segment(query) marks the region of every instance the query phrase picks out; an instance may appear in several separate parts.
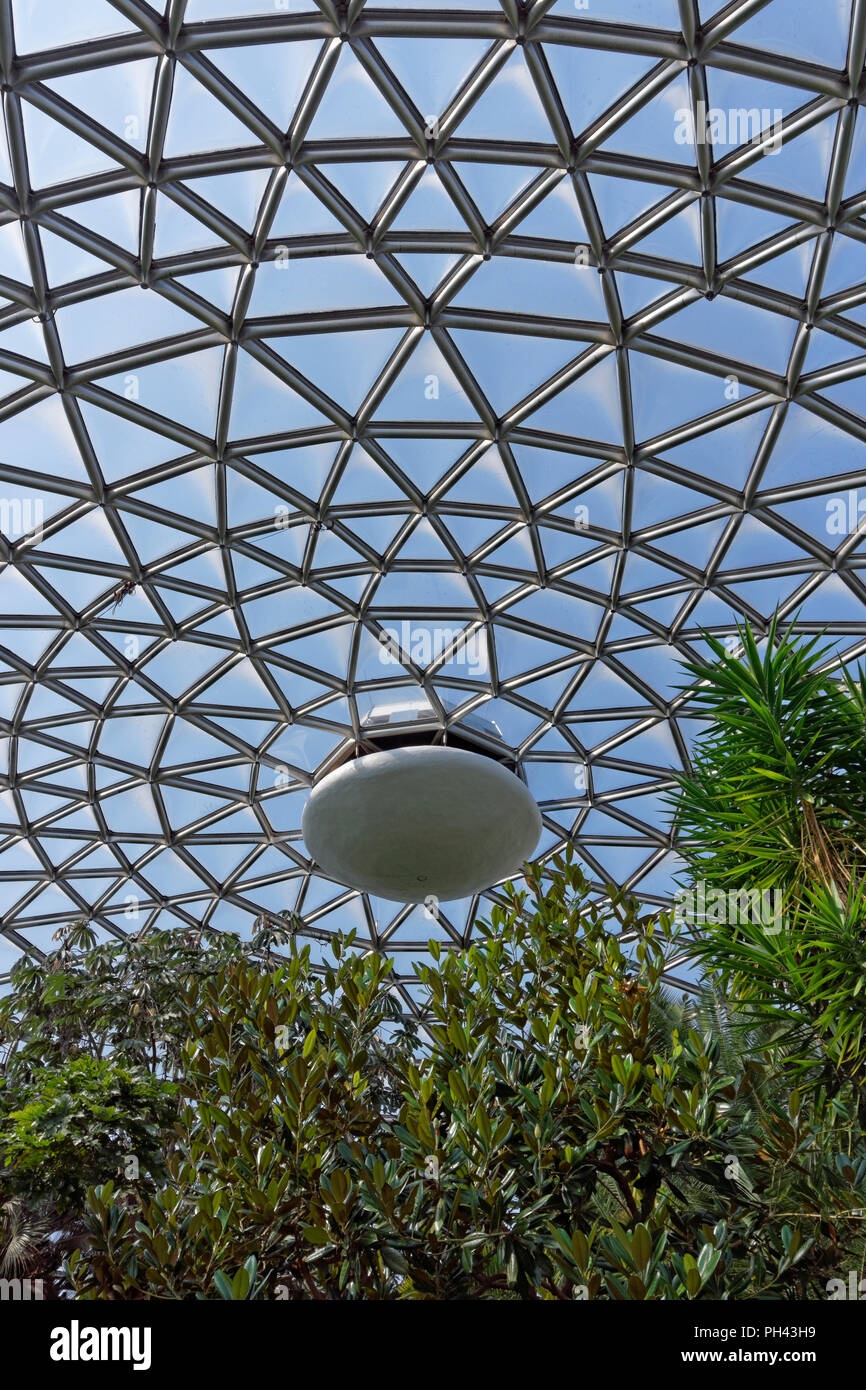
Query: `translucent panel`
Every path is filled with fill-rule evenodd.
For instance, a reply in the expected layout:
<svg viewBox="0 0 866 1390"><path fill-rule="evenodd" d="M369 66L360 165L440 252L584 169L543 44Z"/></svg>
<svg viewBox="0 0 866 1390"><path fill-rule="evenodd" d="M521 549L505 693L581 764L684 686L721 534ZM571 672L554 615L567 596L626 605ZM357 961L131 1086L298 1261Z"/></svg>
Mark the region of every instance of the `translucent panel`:
<svg viewBox="0 0 866 1390"><path fill-rule="evenodd" d="M466 8L465 0L441 0L435 8L446 11ZM482 10L496 10L500 8L498 0L474 0L473 7ZM430 8L425 0L402 0L402 6L406 9Z"/></svg>
<svg viewBox="0 0 866 1390"><path fill-rule="evenodd" d="M527 170L517 166L501 166L483 163L473 164L456 163L454 167L487 222L491 225L506 207L518 198L540 171L534 168Z"/></svg>
<svg viewBox="0 0 866 1390"><path fill-rule="evenodd" d="M653 63L644 55L602 50L583 50L576 53L569 47L550 44L544 48L558 91L575 134L580 134L651 69Z"/></svg>
<svg viewBox="0 0 866 1390"><path fill-rule="evenodd" d="M67 214L75 221L95 232L107 241L129 251L136 249L139 238L139 220L140 194L137 190L97 198L73 204Z"/></svg>
<svg viewBox="0 0 866 1390"><path fill-rule="evenodd" d="M234 18L267 14L272 14L274 7L273 0L188 0L185 12L185 19L189 22L213 19Z"/></svg>
<svg viewBox="0 0 866 1390"><path fill-rule="evenodd" d="M66 307L58 312L56 319L65 353L71 362L100 357L138 343L161 337L182 334L198 327L196 320L155 292L137 288L122 291Z"/></svg>
<svg viewBox="0 0 866 1390"><path fill-rule="evenodd" d="M760 80L737 73L713 69L708 75L708 135L715 157L720 159L733 149L754 143L761 145L764 151L762 159L752 167L758 178L762 169L781 156L785 143L782 126L784 119L803 105L805 95L802 90L775 82L770 86Z"/></svg>
<svg viewBox="0 0 866 1390"><path fill-rule="evenodd" d="M258 435L296 430L324 420L321 413L295 392L273 372L245 352L239 356L236 376L237 392L232 413L231 430L235 437L245 438Z"/></svg>
<svg viewBox="0 0 866 1390"><path fill-rule="evenodd" d="M670 261L683 261L690 264L700 263L702 245L699 204L695 202L663 223L640 242L640 249L643 254L661 257Z"/></svg>
<svg viewBox="0 0 866 1390"><path fill-rule="evenodd" d="M159 258L170 258L211 247L225 248L225 244L219 236L201 221L188 213L168 197L160 195L158 199L154 253Z"/></svg>
<svg viewBox="0 0 866 1390"><path fill-rule="evenodd" d="M99 149L71 131L59 121L25 101L21 107L28 159L33 185L40 188L71 179L84 177L115 167L113 161Z"/></svg>
<svg viewBox="0 0 866 1390"><path fill-rule="evenodd" d="M734 360L740 358L779 373L784 372L793 343L796 326L795 322L722 296L710 300L702 299L664 322L666 335Z"/></svg>
<svg viewBox="0 0 866 1390"><path fill-rule="evenodd" d="M146 148L153 83L156 69L156 59L147 59L103 67L95 77L93 73L78 73L48 80L46 85L70 103L80 109L119 138L137 149Z"/></svg>
<svg viewBox="0 0 866 1390"><path fill-rule="evenodd" d="M3 261L5 273L10 276L29 284L30 280L30 271L26 248L20 224L8 223L0 229L0 251L3 255Z"/></svg>
<svg viewBox="0 0 866 1390"><path fill-rule="evenodd" d="M184 517L215 524L216 518L216 501L214 472L212 467L206 466L177 474L168 480L137 489L133 495L140 500L162 509L170 516L173 510Z"/></svg>
<svg viewBox="0 0 866 1390"><path fill-rule="evenodd" d="M365 161L342 164L328 163L327 176L352 206L358 210L366 220L371 221L405 167L402 163Z"/></svg>
<svg viewBox="0 0 866 1390"><path fill-rule="evenodd" d="M606 143L604 148L678 164L695 164L694 130L691 118L692 108L688 82L685 75L680 75L660 93L653 97L622 125Z"/></svg>
<svg viewBox="0 0 866 1390"><path fill-rule="evenodd" d="M51 397L0 421L0 458L18 460L18 465L49 475L83 480L87 475L66 415L58 398Z"/></svg>
<svg viewBox="0 0 866 1390"><path fill-rule="evenodd" d="M607 232L611 235L634 222L649 210L664 201L670 191L665 188L631 179L615 178L601 174L590 174L587 178L599 214Z"/></svg>
<svg viewBox="0 0 866 1390"><path fill-rule="evenodd" d="M501 335L459 330L453 334L456 345L470 365L479 384L499 414L503 415L549 377L556 373L577 355L573 343L531 337L525 340L523 354L515 354L510 343Z"/></svg>
<svg viewBox="0 0 866 1390"><path fill-rule="evenodd" d="M77 0L76 5L48 6L41 0L14 0L12 6L16 50L20 53L63 46L105 36L131 31L136 27L105 0Z"/></svg>
<svg viewBox="0 0 866 1390"><path fill-rule="evenodd" d="M49 281L54 286L104 272L105 263L81 248L42 228L40 232L40 241Z"/></svg>
<svg viewBox="0 0 866 1390"><path fill-rule="evenodd" d="M259 267L249 313L254 317L265 314L318 312L339 307L358 308L396 303L398 299L396 292L378 267L363 256L348 255L326 258L292 258L270 262Z"/></svg>
<svg viewBox="0 0 866 1390"><path fill-rule="evenodd" d="M488 50L489 44L482 40L443 39L438 41L431 62L431 46L429 41L421 39L385 37L378 40L376 47L421 113L429 119L444 113L461 84Z"/></svg>
<svg viewBox="0 0 866 1390"><path fill-rule="evenodd" d="M766 8L746 21L731 37L735 42L786 54L812 62L822 63L834 69L842 68L846 56L851 0L823 0L820 9L806 0L774 0Z"/></svg>
<svg viewBox="0 0 866 1390"><path fill-rule="evenodd" d="M702 475L730 487L740 488L744 483L758 447L768 425L768 410L759 411L740 417L734 407L726 407L728 414L723 413L712 420L712 426L681 443L665 445L663 458L673 460L676 466L694 475L697 482Z"/></svg>
<svg viewBox="0 0 866 1390"><path fill-rule="evenodd" d="M478 418L453 370L430 335L425 334L379 406L377 415L389 419L414 418L465 420Z"/></svg>
<svg viewBox="0 0 866 1390"><path fill-rule="evenodd" d="M550 130L541 101L529 70L520 52L516 50L514 54L481 95L464 120L461 129L465 136L505 140L516 140L550 142Z"/></svg>
<svg viewBox="0 0 866 1390"><path fill-rule="evenodd" d="M436 289L458 262L458 257L452 254L438 256L430 254L416 254L408 253L399 257L399 262L427 297L431 297Z"/></svg>
<svg viewBox="0 0 866 1390"><path fill-rule="evenodd" d="M821 202L825 196L829 164L836 132L836 120L830 119L793 139L784 139L757 163L750 168L747 176L771 187L790 190Z"/></svg>
<svg viewBox="0 0 866 1390"><path fill-rule="evenodd" d="M296 175L292 174L287 181L279 207L271 227L271 238L307 236L342 231L342 226L324 204Z"/></svg>
<svg viewBox="0 0 866 1390"><path fill-rule="evenodd" d="M80 408L103 475L108 482L139 473L148 467L160 464L173 457L179 452L178 446L171 440L122 417L109 410L84 402Z"/></svg>
<svg viewBox="0 0 866 1390"><path fill-rule="evenodd" d="M125 399L139 403L147 410L159 415L176 418L180 422L207 435L213 432L218 393L222 353L217 349L209 349L179 357L176 361L147 364L131 372L100 378L100 382L107 390L119 393Z"/></svg>
<svg viewBox="0 0 866 1390"><path fill-rule="evenodd" d="M354 413L403 336L400 330L365 330L348 334L306 334L284 339L266 340L281 356L334 400Z"/></svg>
<svg viewBox="0 0 866 1390"><path fill-rule="evenodd" d="M334 507L347 506L368 503L374 498L384 501L405 499L405 494L380 466L364 451L355 447L344 469L332 498Z"/></svg>
<svg viewBox="0 0 866 1390"><path fill-rule="evenodd" d="M640 470L635 477L633 495L633 514L640 527L650 526L677 516L689 514L710 503L710 498L707 494L664 477Z"/></svg>
<svg viewBox="0 0 866 1390"><path fill-rule="evenodd" d="M782 433L763 481L763 486L778 486L817 478L826 473L831 476L853 471L862 465L862 447L845 431L816 415L793 405L786 417Z"/></svg>
<svg viewBox="0 0 866 1390"><path fill-rule="evenodd" d="M514 313L538 314L573 319L604 320L606 313L598 276L589 265L561 263L549 264L531 260L518 260L506 257L495 257L481 265L455 298L453 303Z"/></svg>
<svg viewBox="0 0 866 1390"><path fill-rule="evenodd" d="M176 67L170 117L163 151L166 159L198 152L253 144L252 133L238 119L183 67Z"/></svg>
<svg viewBox="0 0 866 1390"><path fill-rule="evenodd" d="M613 356L608 356L599 363L590 367L527 419L533 427L571 434L587 439L612 440L621 434L622 422L618 380Z"/></svg>
<svg viewBox="0 0 866 1390"><path fill-rule="evenodd" d="M616 23L632 23L654 25L676 30L679 28L679 17L676 0L605 0L605 16ZM580 0L557 0L553 7L553 12L573 15L577 12L586 11L589 7Z"/></svg>
<svg viewBox="0 0 866 1390"><path fill-rule="evenodd" d="M366 71L344 44L327 91L317 110L308 132L310 139L329 140L347 136L358 137L374 137L404 135L404 128Z"/></svg>
<svg viewBox="0 0 866 1390"><path fill-rule="evenodd" d="M216 65L241 90L254 93L255 102L280 130L287 130L295 113L296 107L321 48L317 41L271 44L255 47L221 48L212 56Z"/></svg>
<svg viewBox="0 0 866 1390"><path fill-rule="evenodd" d="M237 272L235 268L228 267L220 270L199 272L187 277L179 277L180 283L186 286L197 295L226 312L230 309L237 289Z"/></svg>
<svg viewBox="0 0 866 1390"><path fill-rule="evenodd" d="M830 257L823 284L825 294L830 295L866 280L866 244L847 236L836 236L833 240Z"/></svg>
<svg viewBox="0 0 866 1390"><path fill-rule="evenodd" d="M270 176L268 169L254 169L232 174L220 174L203 178L192 178L184 181L187 188L242 227L252 229Z"/></svg>
<svg viewBox="0 0 866 1390"><path fill-rule="evenodd" d="M589 239L571 179L562 179L548 196L526 216L521 219L519 228L521 235L532 235L584 245Z"/></svg>
<svg viewBox="0 0 866 1390"><path fill-rule="evenodd" d="M747 395L747 388L731 387L724 376L695 370L672 363L661 363L650 355L631 353L630 360L636 431L640 439L650 439L690 418L703 416L725 407L731 397L725 392L734 389ZM659 385L663 376L666 389L660 392Z"/></svg>
<svg viewBox="0 0 866 1390"><path fill-rule="evenodd" d="M779 256L774 257L755 268L751 277L762 284L800 299L804 297L814 253L814 244L806 241Z"/></svg>

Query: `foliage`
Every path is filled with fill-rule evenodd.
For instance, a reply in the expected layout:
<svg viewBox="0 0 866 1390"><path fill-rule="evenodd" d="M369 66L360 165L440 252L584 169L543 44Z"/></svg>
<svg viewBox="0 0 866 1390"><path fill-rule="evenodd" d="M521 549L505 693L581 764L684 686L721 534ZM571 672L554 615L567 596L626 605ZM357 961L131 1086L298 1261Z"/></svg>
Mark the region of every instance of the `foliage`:
<svg viewBox="0 0 866 1390"><path fill-rule="evenodd" d="M813 641L798 642L789 630L780 634L772 623L763 656L748 626L741 632L742 658L733 657L715 638L706 638L718 660L688 667L698 683L695 698L712 720L709 732L699 740L690 773L681 776L676 815L679 842L693 880L702 880L731 903L740 889L743 903L769 889L778 890L783 908L772 917L757 911L711 914L699 923L694 953L736 1004L743 1028L765 1027L787 1055L788 1066L831 1088L859 1087L863 1069L866 985L866 709L862 670L857 681L847 674L835 679L818 668L825 652Z"/></svg>
<svg viewBox="0 0 866 1390"><path fill-rule="evenodd" d="M223 962L242 953L241 943L232 935L212 930L150 932L97 945L95 932L81 921L57 932L58 948L43 959L21 957L11 969L11 992L0 1000L0 1046L5 1052L4 1074L22 1084L40 1067L60 1064L71 1056L114 1057L170 1079L176 1070L187 1034L187 1020L179 1002L178 984L190 978L215 972Z"/></svg>
<svg viewBox="0 0 866 1390"><path fill-rule="evenodd" d="M168 1177L125 1206L110 1181L91 1191L85 1213L89 1247L72 1255L67 1267L79 1298L492 1299L802 1297L821 1289L856 1239L866 1163L852 1124L830 1106L803 1108L772 1072L772 1061L742 1063L730 1039L666 997L660 979L673 941L668 923L641 918L635 904L619 897L602 909L569 859L529 878L529 894L515 892L468 952L437 951L420 973L430 1014L422 1032L398 1024L387 964L337 939L334 962L318 975L306 947L268 971L240 958L185 986L182 1000L191 1031L183 1056L178 1121L165 1146ZM842 1168L830 1161L842 1131L849 1149Z"/></svg>
<svg viewBox="0 0 866 1390"><path fill-rule="evenodd" d="M36 1274L51 1233L51 1224L46 1215L35 1213L31 1203L20 1197L8 1197L0 1205L0 1278L12 1278Z"/></svg>
<svg viewBox="0 0 866 1390"><path fill-rule="evenodd" d="M80 920L56 933L57 947L42 959L20 958L11 971L11 991L0 1000L0 1202L5 1215L0 1242L0 1262L28 1260L30 1273L52 1281L60 1256L83 1238L81 1210L86 1187L125 1172L124 1155L132 1155L146 1169L160 1167L162 1147L161 1133L171 1121L175 1106L171 1084L188 1034L188 1021L179 1004L177 981L211 973L242 950L237 939L218 932L159 932L98 944L93 930Z"/></svg>
<svg viewBox="0 0 866 1390"><path fill-rule="evenodd" d="M699 703L712 721L680 786L676 831L691 874L737 913L708 913L690 947L706 968L706 985L697 1000L671 998L662 980L685 941L671 915L646 915L623 893L594 894L568 854L526 871L526 889L509 888L467 952L431 943L429 964L418 967L417 1018L404 1019L389 963L338 936L325 967L314 963L291 914L261 917L250 944L214 931L155 933L99 944L86 922L64 929L46 959L18 961L0 1014L0 1268L47 1278L49 1289L87 1299L795 1299L826 1297L832 1281L863 1268L866 1161L864 1090L866 727L863 677L834 679L818 669L823 653L772 626L764 654L746 628L739 659L708 638L717 661L692 665ZM771 888L782 892L785 912L772 919L738 905Z"/></svg>
<svg viewBox="0 0 866 1390"><path fill-rule="evenodd" d="M866 849L866 701L861 670L859 681L846 674L839 680L818 668L827 650L818 648L817 639L798 641L791 629L779 634L775 620L771 623L762 655L748 624L739 633L743 656L736 657L711 635L705 636L716 660L685 664L696 683L692 699L712 720L689 773L680 776L676 820L694 872L725 889L778 887L784 890L787 910L796 917L809 910L808 889L823 885L844 899L852 879L862 874Z"/></svg>
<svg viewBox="0 0 866 1390"><path fill-rule="evenodd" d="M80 1205L87 1188L117 1168L124 1155L149 1165L159 1164L161 1130L174 1119L174 1086L155 1077L142 1068L131 1068L116 1060L80 1056L40 1069L22 1104L17 1105L7 1086L0 1093L0 1152L2 1156L0 1183L8 1192L38 1199L50 1197L61 1214Z"/></svg>

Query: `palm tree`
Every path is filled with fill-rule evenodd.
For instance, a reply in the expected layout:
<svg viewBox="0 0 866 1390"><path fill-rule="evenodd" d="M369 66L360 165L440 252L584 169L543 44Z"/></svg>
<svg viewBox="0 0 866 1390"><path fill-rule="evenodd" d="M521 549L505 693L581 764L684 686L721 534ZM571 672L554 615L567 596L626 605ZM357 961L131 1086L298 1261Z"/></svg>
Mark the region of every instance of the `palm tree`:
<svg viewBox="0 0 866 1390"><path fill-rule="evenodd" d="M695 954L731 999L740 1004L740 1027L770 1029L769 1036L785 1048L790 1066L818 1075L832 1088L859 1078L863 1067L863 1038L866 1018L866 702L863 670L835 676L820 668L827 649L795 637L791 626L781 634L772 620L763 653L748 625L740 631L741 656L732 655L717 639L707 636L715 661L689 663L694 701L710 716L711 728L698 742L690 772L680 774L674 824L691 879L709 885L725 909L696 923ZM771 918L759 908L761 894L774 890L783 908Z"/></svg>

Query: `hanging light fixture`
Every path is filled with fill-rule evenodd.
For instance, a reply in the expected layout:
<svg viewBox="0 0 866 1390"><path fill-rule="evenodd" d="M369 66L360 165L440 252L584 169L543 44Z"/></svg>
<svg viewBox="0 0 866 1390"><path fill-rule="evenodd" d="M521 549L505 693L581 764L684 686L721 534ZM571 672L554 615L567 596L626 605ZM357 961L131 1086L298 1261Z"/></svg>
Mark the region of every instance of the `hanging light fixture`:
<svg viewBox="0 0 866 1390"><path fill-rule="evenodd" d="M475 719L477 737L447 734L429 720L430 708L415 702L371 711L362 729L362 740L355 757L328 772L314 787L303 813L302 831L307 850L323 871L339 882L395 902L447 901L470 896L515 873L535 850L543 827L539 810L525 783L491 749L491 723Z"/></svg>

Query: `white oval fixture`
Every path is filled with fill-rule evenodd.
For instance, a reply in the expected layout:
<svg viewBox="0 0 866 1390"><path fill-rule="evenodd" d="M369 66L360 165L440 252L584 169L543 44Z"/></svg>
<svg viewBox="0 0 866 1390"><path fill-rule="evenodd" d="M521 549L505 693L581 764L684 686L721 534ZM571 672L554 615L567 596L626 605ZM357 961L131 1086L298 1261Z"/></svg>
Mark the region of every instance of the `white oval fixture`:
<svg viewBox="0 0 866 1390"><path fill-rule="evenodd" d="M450 746L401 746L356 758L326 775L312 790L302 816L302 833L308 852L325 872L339 882L389 900L401 902L447 901L470 896L517 872L536 848L542 829L541 813L527 788L518 777L490 757Z"/></svg>

